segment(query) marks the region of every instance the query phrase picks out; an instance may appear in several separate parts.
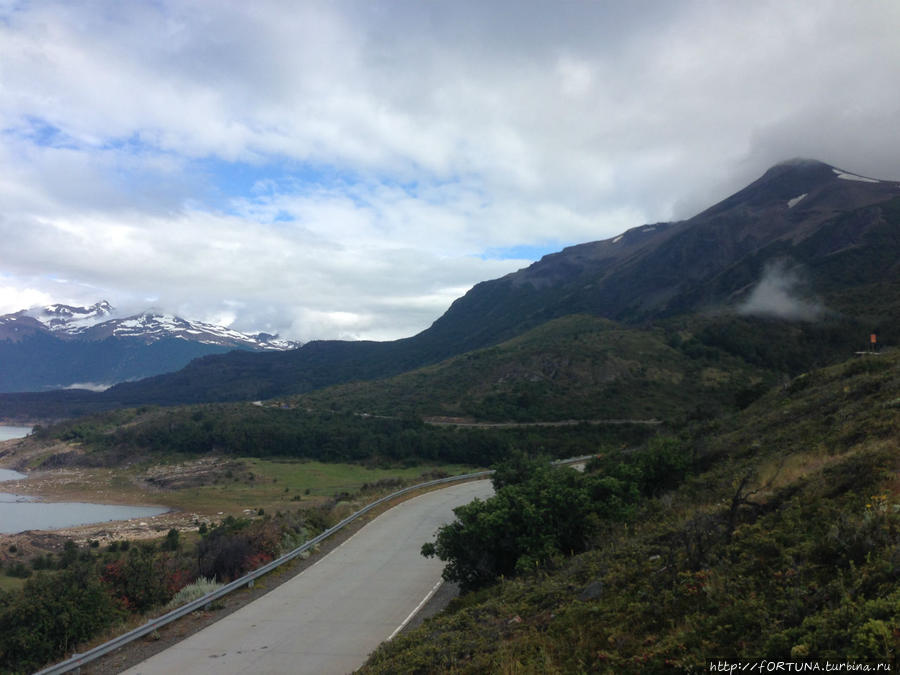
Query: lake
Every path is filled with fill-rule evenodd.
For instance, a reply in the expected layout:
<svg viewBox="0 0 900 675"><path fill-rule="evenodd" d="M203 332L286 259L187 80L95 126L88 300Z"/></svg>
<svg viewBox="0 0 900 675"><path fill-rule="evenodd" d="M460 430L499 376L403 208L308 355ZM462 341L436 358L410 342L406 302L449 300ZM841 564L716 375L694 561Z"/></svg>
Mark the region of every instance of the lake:
<svg viewBox="0 0 900 675"><path fill-rule="evenodd" d="M3 441L12 439L25 437L27 435L32 431L32 427L18 426L12 426L0 425L0 441Z"/></svg>
<svg viewBox="0 0 900 675"><path fill-rule="evenodd" d="M0 534L11 534L29 530L50 530L81 525L138 518L147 518L167 512L167 508L79 503L61 503L32 501L29 497L7 493L0 493Z"/></svg>
<svg viewBox="0 0 900 675"><path fill-rule="evenodd" d="M147 518L167 512L166 508L158 507L113 505L71 502L45 502L35 501L33 497L0 492L0 534L12 534L28 530L50 530L81 525L136 518ZM17 480L28 477L24 474L6 469L0 469L0 481ZM18 427L26 431L18 436L5 436L4 440L23 436L30 432L30 427ZM3 432L17 427L0 427Z"/></svg>

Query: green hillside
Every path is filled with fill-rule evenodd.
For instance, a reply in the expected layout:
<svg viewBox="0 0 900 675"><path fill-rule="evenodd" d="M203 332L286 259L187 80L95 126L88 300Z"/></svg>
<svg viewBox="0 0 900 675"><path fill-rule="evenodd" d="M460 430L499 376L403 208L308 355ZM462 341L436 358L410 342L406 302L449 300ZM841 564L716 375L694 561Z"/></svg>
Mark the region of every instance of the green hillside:
<svg viewBox="0 0 900 675"><path fill-rule="evenodd" d="M570 557L568 550L546 559L538 567L459 598L446 612L378 649L362 672L637 673L707 671L706 660L715 658L831 661L899 664L900 638L900 352L860 358L800 376L769 393L740 413L706 423L678 440L684 451L686 473L679 487L639 499L636 510L611 508L611 491L590 493L596 525L589 551ZM562 481L567 485L610 485L642 466L639 453L597 461L584 479Z"/></svg>
<svg viewBox="0 0 900 675"><path fill-rule="evenodd" d="M723 350L696 345L680 337L673 342L674 333L663 328L633 328L594 316L576 315L553 320L501 344L455 357L439 363L388 379L340 385L289 400L293 406L363 412L373 414L460 417L476 420L525 422L579 419L640 419L681 420L701 409L708 415L733 406L738 399L774 377L767 369L750 365Z"/></svg>

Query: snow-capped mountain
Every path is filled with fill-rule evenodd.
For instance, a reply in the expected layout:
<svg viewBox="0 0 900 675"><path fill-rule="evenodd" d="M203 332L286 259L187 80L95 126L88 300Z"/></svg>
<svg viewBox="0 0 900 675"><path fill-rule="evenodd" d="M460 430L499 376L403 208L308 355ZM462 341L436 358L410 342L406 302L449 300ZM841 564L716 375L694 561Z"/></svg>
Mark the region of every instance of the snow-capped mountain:
<svg viewBox="0 0 900 675"><path fill-rule="evenodd" d="M104 300L88 308L77 307L61 304L56 304L43 307L29 309L19 313L36 319L52 331L58 331L74 335L78 330L88 328L111 318L114 311L111 305Z"/></svg>
<svg viewBox="0 0 900 675"><path fill-rule="evenodd" d="M147 340L154 340L166 337L175 337L210 344L233 345L237 347L244 346L262 350L281 350L297 348L300 343L282 339L277 336L265 333L247 334L225 327L197 321L189 321L170 314L147 312L119 320L114 320L94 325L88 332L104 332L111 329L111 334L120 337L137 337Z"/></svg>
<svg viewBox="0 0 900 675"><path fill-rule="evenodd" d="M175 338L201 343L256 350L284 350L300 347L300 343L282 339L266 333L248 334L229 328L198 321L192 321L170 314L152 310L124 317L117 317L115 309L105 300L88 307L77 307L61 304L37 307L0 317L0 339L15 339L12 328L17 327L21 330L40 329L32 320L60 339L101 340L111 337L134 338L148 343L167 338Z"/></svg>
<svg viewBox="0 0 900 675"><path fill-rule="evenodd" d="M265 333L248 334L226 327L186 319L156 310L151 310L123 317L105 300L88 307L81 307L59 304L31 308L0 317L0 392L44 390L50 388L104 388L118 382L151 376L179 369L195 358L237 349L247 351L278 351L298 348L302 344Z"/></svg>

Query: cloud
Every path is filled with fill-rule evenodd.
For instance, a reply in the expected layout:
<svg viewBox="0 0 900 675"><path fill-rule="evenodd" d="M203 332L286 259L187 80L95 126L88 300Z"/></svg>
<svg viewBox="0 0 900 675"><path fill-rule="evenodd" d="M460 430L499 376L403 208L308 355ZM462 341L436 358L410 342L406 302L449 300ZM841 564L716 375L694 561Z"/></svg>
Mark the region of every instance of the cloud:
<svg viewBox="0 0 900 675"><path fill-rule="evenodd" d="M528 263L495 254L606 238L645 222L689 217L749 182L777 161L794 156L815 157L866 175L898 179L900 90L890 84L900 80L900 4L798 3L623 2L554 4L539 2L372 3L350 0L325 3L257 2L60 2L0 3L0 236L12 254L0 258L3 283L29 297L88 302L107 296L116 306L138 305L151 296L159 306L200 318L231 312L235 327L280 332L289 337L401 337L425 328L448 306L454 292Z"/></svg>
<svg viewBox="0 0 900 675"><path fill-rule="evenodd" d="M786 260L779 260L767 265L760 280L743 303L738 306L738 314L771 317L795 321L813 322L821 318L825 312L825 308L819 299L810 296L809 292L805 290L806 283L799 267L791 267Z"/></svg>
<svg viewBox="0 0 900 675"><path fill-rule="evenodd" d="M54 299L50 295L42 291L32 288L18 286L6 285L0 283L0 314L4 314L16 312L22 309L53 303Z"/></svg>
<svg viewBox="0 0 900 675"><path fill-rule="evenodd" d="M102 383L86 382L84 383L74 383L60 388L70 390L86 390L96 392L102 392L112 387L116 383Z"/></svg>

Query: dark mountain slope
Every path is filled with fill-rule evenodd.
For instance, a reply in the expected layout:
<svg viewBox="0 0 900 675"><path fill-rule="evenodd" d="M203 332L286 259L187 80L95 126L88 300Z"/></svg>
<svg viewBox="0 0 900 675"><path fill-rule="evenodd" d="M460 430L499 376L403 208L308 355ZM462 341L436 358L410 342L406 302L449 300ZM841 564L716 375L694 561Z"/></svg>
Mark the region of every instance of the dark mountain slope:
<svg viewBox="0 0 900 675"><path fill-rule="evenodd" d="M819 298L824 308L838 310L844 321L857 322L860 334L872 329L871 321L885 321L870 305L848 302L854 291L876 283L895 292L900 258L900 184L858 177L817 161L796 160L775 166L748 187L687 221L640 226L612 239L569 247L503 278L477 284L428 329L414 337L387 343L319 341L284 354L233 354L196 361L178 373L122 385L78 403L103 408L144 403L185 403L212 400L236 400L299 393L337 383L385 377L507 340L549 320L570 314L587 313L636 325L687 313L732 311L750 295L775 261L805 280L809 293ZM25 404L0 396L0 417ZM759 340L770 341L774 336L761 333Z"/></svg>
<svg viewBox="0 0 900 675"><path fill-rule="evenodd" d="M761 390L772 375L718 351L693 353L668 339L665 329L640 330L588 315L574 315L555 319L503 343L475 351L387 379L328 387L290 401L301 409L354 411L386 416L463 417L476 420L529 422L580 419L646 419L677 420L702 408L707 414L732 406L738 396Z"/></svg>
<svg viewBox="0 0 900 675"><path fill-rule="evenodd" d="M480 284L453 305L432 327L446 331L445 324L453 325L457 336L464 325L476 328L487 304L494 312L489 330L496 331L501 323L513 332L523 316L539 321L580 310L619 320L638 321L728 304L732 294L759 280L760 263L777 255L797 255L804 263L824 266L822 277L845 269L826 258L851 246L865 257L877 253L878 264L869 266L868 275L888 273L898 257L889 254L898 250L894 241L888 247L864 237L869 230L886 225L897 226L898 183L842 179L834 168L818 162L796 160L773 167L750 186L685 222L641 226L613 239L579 245L548 256L528 268L497 280ZM728 270L740 268L758 258L746 276L726 277L711 289L708 284ZM790 201L802 196L792 207ZM851 278L838 283L854 283Z"/></svg>
<svg viewBox="0 0 900 675"><path fill-rule="evenodd" d="M38 388L57 389L78 383L84 385L116 382L145 377L149 374L172 371L183 367L193 359L210 354L222 354L230 351L230 347L193 342L175 338L166 338L147 344L131 339L119 339L112 337L96 341L74 341L62 340L45 333L38 333L18 341L0 341L0 362L3 366L0 378L0 391L15 392Z"/></svg>

